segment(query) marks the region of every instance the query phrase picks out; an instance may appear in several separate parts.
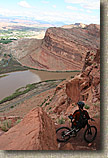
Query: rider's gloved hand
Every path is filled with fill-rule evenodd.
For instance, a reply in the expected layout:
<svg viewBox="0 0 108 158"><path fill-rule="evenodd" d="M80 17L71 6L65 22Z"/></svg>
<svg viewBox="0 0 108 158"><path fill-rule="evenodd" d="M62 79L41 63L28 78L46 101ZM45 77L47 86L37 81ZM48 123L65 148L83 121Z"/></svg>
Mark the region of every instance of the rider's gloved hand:
<svg viewBox="0 0 108 158"><path fill-rule="evenodd" d="M68 119L72 119L73 118L71 113L68 117L70 118Z"/></svg>
<svg viewBox="0 0 108 158"><path fill-rule="evenodd" d="M94 119L90 118L92 122L93 120L94 122Z"/></svg>

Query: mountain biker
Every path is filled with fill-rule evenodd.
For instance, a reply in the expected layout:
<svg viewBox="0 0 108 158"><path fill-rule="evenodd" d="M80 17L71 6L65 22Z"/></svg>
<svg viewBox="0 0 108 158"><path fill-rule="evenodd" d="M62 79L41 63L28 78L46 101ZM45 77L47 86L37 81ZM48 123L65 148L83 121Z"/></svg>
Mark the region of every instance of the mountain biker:
<svg viewBox="0 0 108 158"><path fill-rule="evenodd" d="M83 109L83 108L85 104L85 103L81 101L80 100L77 104L79 108L79 109L74 112L73 115L71 113L69 117L72 117L73 118L72 123L73 121L72 126L72 128L80 128L85 127L85 126L87 122L88 119L89 121L90 117L87 111Z"/></svg>

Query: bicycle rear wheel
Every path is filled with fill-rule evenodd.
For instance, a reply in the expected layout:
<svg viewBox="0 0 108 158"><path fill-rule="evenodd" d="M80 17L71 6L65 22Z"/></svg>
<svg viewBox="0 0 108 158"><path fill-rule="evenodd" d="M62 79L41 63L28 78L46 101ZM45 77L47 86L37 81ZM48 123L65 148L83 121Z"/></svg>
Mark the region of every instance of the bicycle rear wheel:
<svg viewBox="0 0 108 158"><path fill-rule="evenodd" d="M94 140L95 140L97 133L97 128L95 126L91 126L85 130L84 135L84 140L89 143L90 143Z"/></svg>
<svg viewBox="0 0 108 158"><path fill-rule="evenodd" d="M57 141L60 142L65 142L69 140L70 138L70 133L71 129L67 127L61 127L56 130L57 136Z"/></svg>

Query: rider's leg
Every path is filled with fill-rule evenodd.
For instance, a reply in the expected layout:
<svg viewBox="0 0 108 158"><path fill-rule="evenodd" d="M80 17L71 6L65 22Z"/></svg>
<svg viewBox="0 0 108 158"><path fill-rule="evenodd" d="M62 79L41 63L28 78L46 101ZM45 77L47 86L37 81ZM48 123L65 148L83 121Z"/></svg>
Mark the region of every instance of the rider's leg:
<svg viewBox="0 0 108 158"><path fill-rule="evenodd" d="M73 129L73 132L70 133L72 137L73 136L76 136L76 124L75 120L72 124L71 128Z"/></svg>
<svg viewBox="0 0 108 158"><path fill-rule="evenodd" d="M75 120L72 124L72 127L71 128L76 130L77 128L77 122Z"/></svg>

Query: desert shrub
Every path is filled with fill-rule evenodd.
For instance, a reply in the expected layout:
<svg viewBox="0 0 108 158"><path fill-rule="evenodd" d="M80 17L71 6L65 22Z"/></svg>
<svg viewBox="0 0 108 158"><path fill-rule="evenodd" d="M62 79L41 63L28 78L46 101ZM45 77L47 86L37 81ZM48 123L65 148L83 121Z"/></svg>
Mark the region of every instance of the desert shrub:
<svg viewBox="0 0 108 158"><path fill-rule="evenodd" d="M96 113L94 117L95 118L100 118L100 113Z"/></svg>
<svg viewBox="0 0 108 158"><path fill-rule="evenodd" d="M65 123L65 119L62 117L58 119L58 124L64 124Z"/></svg>
<svg viewBox="0 0 108 158"><path fill-rule="evenodd" d="M90 108L89 105L86 104L84 107L85 109L89 109Z"/></svg>
<svg viewBox="0 0 108 158"><path fill-rule="evenodd" d="M75 107L75 104L72 104L73 107Z"/></svg>
<svg viewBox="0 0 108 158"><path fill-rule="evenodd" d="M100 102L96 102L95 104L94 102L94 106L100 106Z"/></svg>
<svg viewBox="0 0 108 158"><path fill-rule="evenodd" d="M5 132L9 130L12 126L11 120L5 120L1 123L0 122L0 127L4 132L5 130Z"/></svg>
<svg viewBox="0 0 108 158"><path fill-rule="evenodd" d="M20 123L21 121L21 119L18 119L16 122L16 124Z"/></svg>
<svg viewBox="0 0 108 158"><path fill-rule="evenodd" d="M13 104L10 108L14 108Z"/></svg>
<svg viewBox="0 0 108 158"><path fill-rule="evenodd" d="M49 110L53 109L51 108L53 107L49 107Z"/></svg>
<svg viewBox="0 0 108 158"><path fill-rule="evenodd" d="M44 105L46 106L50 104L50 103L49 102Z"/></svg>
<svg viewBox="0 0 108 158"><path fill-rule="evenodd" d="M13 41L11 40L8 39L4 40L0 40L0 43L5 44L7 44Z"/></svg>

